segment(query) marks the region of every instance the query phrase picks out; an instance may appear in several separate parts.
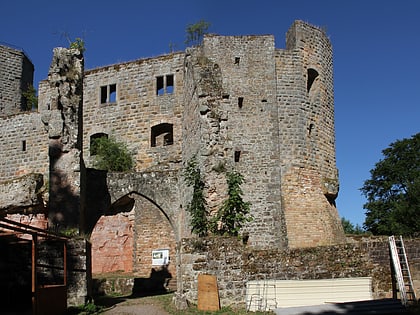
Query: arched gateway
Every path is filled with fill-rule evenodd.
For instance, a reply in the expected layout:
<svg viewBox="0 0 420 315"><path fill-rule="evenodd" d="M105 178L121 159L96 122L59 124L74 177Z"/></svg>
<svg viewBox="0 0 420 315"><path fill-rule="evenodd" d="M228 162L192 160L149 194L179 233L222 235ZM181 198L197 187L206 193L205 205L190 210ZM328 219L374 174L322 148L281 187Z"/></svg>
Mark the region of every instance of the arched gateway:
<svg viewBox="0 0 420 315"><path fill-rule="evenodd" d="M132 276L149 282L158 275L164 275L158 281L165 279L164 286L169 285L171 289L176 289L176 244L179 239L180 231L178 221L180 210L179 192L177 174L173 172L155 172L151 173L130 173L108 174L107 179L107 184L111 205L103 214L96 223L91 234L92 252L92 273L97 275L112 274L123 274ZM163 281L159 283L145 284L156 286L162 285Z"/></svg>

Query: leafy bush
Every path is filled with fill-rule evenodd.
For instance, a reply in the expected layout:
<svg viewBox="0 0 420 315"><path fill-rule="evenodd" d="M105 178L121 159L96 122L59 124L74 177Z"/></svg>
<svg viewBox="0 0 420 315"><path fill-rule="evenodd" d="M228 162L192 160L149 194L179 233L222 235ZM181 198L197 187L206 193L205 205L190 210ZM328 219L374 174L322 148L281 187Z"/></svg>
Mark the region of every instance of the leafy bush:
<svg viewBox="0 0 420 315"><path fill-rule="evenodd" d="M119 172L130 171L133 167L133 158L125 144L117 142L114 138L101 137L99 138L93 139L92 147L91 151L96 154L94 164L96 168L103 170Z"/></svg>
<svg viewBox="0 0 420 315"><path fill-rule="evenodd" d="M28 86L27 90L22 92L23 97L26 99L26 110L30 111L30 110L38 108L38 99L36 95L36 90L33 85L28 85Z"/></svg>

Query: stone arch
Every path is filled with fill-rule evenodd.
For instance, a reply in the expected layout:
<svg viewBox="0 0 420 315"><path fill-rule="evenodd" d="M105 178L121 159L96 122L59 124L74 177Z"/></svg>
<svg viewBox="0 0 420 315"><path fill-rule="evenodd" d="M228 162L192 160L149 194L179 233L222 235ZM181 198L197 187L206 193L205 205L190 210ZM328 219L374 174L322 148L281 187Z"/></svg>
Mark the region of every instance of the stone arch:
<svg viewBox="0 0 420 315"><path fill-rule="evenodd" d="M141 279L149 279L158 271L165 269L165 276L170 277L168 282L171 289L176 289L176 245L179 238L177 223L178 212L173 208L181 208L178 198L177 179L172 172L152 173L108 174L107 183L110 196L110 205L96 223L91 235L92 251L92 274L100 273L125 272ZM171 258L169 265L152 265L152 252L157 250L168 250ZM116 264L114 252L124 261ZM100 266L105 263L113 267L113 269ZM115 226L121 223L121 229ZM126 269L122 270L115 269L123 267ZM127 261L131 259L131 264Z"/></svg>

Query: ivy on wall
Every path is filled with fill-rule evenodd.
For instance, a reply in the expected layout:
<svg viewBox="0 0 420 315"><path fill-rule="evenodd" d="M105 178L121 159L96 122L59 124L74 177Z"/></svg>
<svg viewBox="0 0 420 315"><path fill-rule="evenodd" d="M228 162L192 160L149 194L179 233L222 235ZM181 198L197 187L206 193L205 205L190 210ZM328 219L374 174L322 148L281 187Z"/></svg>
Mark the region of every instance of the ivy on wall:
<svg viewBox="0 0 420 315"><path fill-rule="evenodd" d="M218 228L214 232L225 235L238 236L241 229L246 222L250 222L252 218L249 213L250 211L250 202L245 202L242 197L242 192L241 185L244 180L243 175L234 170L226 173L226 178L228 186L228 198L223 203L217 214L216 219Z"/></svg>
<svg viewBox="0 0 420 315"><path fill-rule="evenodd" d="M226 177L228 188L228 197L223 203L216 216L209 220L208 217L207 203L204 194L204 182L195 156L188 163L183 175L187 185L193 187L193 195L191 201L187 206L187 210L191 216L191 231L199 236L207 236L209 231L215 234L238 236L241 229L246 222L250 222L253 218L250 214L250 202L245 202L242 197L242 189L240 187L244 180L243 176L238 172L234 170L226 173Z"/></svg>
<svg viewBox="0 0 420 315"><path fill-rule="evenodd" d="M187 206L187 210L191 216L191 224L192 228L191 231L199 236L206 236L208 233L208 222L207 218L208 212L206 208L207 204L204 195L204 182L202 178L201 173L197 161L194 156L188 163L186 168L184 171L183 176L188 186L193 186L193 194L192 198L190 202Z"/></svg>

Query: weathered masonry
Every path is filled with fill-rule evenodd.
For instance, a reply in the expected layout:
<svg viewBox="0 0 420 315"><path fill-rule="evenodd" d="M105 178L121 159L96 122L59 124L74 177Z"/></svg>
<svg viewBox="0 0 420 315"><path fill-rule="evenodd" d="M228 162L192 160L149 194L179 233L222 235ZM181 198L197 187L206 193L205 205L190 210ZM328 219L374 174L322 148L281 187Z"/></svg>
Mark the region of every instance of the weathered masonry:
<svg viewBox="0 0 420 315"><path fill-rule="evenodd" d="M235 169L244 176L244 198L251 203L252 220L241 231L249 236L247 245L257 249L275 248L280 250L344 243L345 239L335 203L338 192L338 173L336 168L335 145L332 49L329 39L321 29L297 20L286 33L286 48L276 48L273 35L229 36L206 35L201 46L161 56L121 63L84 71L82 56L76 49L55 48L48 79L39 84L39 111L4 117L0 126L0 178L8 188L14 180L38 186L48 182L49 198L42 199L42 189L30 190L34 196L21 205L0 205L5 212L42 211L52 227L59 229L79 228L91 236L93 272L100 273L121 271L146 278L156 266L151 258L152 253L167 253L168 271L173 278L181 279L181 252L175 250L182 240L191 236L190 219L186 209L192 194L191 187L186 186L182 174L187 163L195 156L205 183L205 195L210 214L214 214L227 196L225 171ZM91 141L101 137L111 137L127 145L135 161L134 170L126 173L106 173L94 169L95 150ZM32 173L42 174L41 179L28 177ZM16 187L15 194L22 192ZM116 261L123 256L123 262Z"/></svg>
<svg viewBox="0 0 420 315"><path fill-rule="evenodd" d="M5 116L18 113L26 108L26 99L23 97L22 92L26 91L33 81L34 66L22 49L7 46L0 43L0 117L5 117Z"/></svg>

